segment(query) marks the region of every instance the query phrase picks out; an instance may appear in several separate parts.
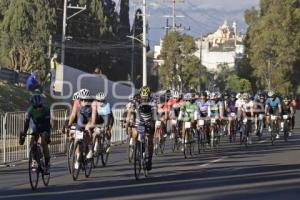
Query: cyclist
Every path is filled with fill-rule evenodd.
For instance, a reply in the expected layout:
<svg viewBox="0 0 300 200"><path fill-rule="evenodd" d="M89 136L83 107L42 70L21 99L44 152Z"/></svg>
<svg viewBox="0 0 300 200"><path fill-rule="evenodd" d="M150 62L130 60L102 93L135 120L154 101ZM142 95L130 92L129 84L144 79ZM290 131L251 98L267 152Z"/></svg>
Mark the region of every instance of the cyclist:
<svg viewBox="0 0 300 200"><path fill-rule="evenodd" d="M255 122L256 132L257 136L261 135L262 134L260 128L259 126L258 128L258 121L261 120L264 125L265 119L259 119L260 115L263 116L264 116L265 112L265 100L266 102L265 95L262 93L258 93L260 94L257 94L255 99L254 100L254 114L256 119Z"/></svg>
<svg viewBox="0 0 300 200"><path fill-rule="evenodd" d="M180 97L179 92L175 91L173 91L172 98L170 98L169 102L168 100L168 104L170 107L170 114L169 112L170 119L175 120L178 118L180 110L180 108L183 102L181 98ZM171 132L173 132L174 128L174 127L178 125L178 123L176 124L171 124Z"/></svg>
<svg viewBox="0 0 300 200"><path fill-rule="evenodd" d="M269 126L269 131L271 131L271 129L270 122L271 122L270 118L271 116L269 115L276 115L278 116L282 112L280 99L277 97L275 97L275 93L273 91L269 91L268 94L268 99L266 101L265 111L267 118L266 116L267 123ZM276 139L278 139L280 137L278 133L277 132Z"/></svg>
<svg viewBox="0 0 300 200"><path fill-rule="evenodd" d="M89 159L93 157L93 152L91 134L91 129L95 128L97 114L96 103L95 103L90 95L90 91L87 89L81 89L79 92L79 101L75 101L73 107L71 115L68 124L67 128L70 128L71 126L74 122L77 117L77 129L86 131L87 132L86 136L84 140L85 144L88 145L89 152L88 153L86 157ZM79 163L80 162L76 161L75 166L76 170L79 166Z"/></svg>
<svg viewBox="0 0 300 200"><path fill-rule="evenodd" d="M178 120L183 120L182 132L183 136L185 132L185 122L191 122L191 127L192 127L194 122L197 118L198 112L198 106L194 103L193 102L193 98L191 93L186 93L183 98L183 102L181 107L179 115ZM185 138L182 138L182 140L183 142Z"/></svg>
<svg viewBox="0 0 300 200"><path fill-rule="evenodd" d="M284 96L283 101L281 105L282 109L282 117L283 115L287 115L290 117L288 118L289 120L289 136L293 135L292 134L292 120L291 122L292 117L294 114L294 108L289 97L288 96Z"/></svg>
<svg viewBox="0 0 300 200"><path fill-rule="evenodd" d="M156 106L155 103L151 97L151 92L149 87L147 86L143 86L140 90L139 97L135 99L134 105L136 114L136 121L135 126L132 131L132 136L134 144L135 144L138 135L137 134L137 126L141 123L145 123L146 129L147 130L148 130L147 134L148 142L148 153L149 155L147 163L147 170L151 171L152 167L153 146L153 137L155 129L156 110Z"/></svg>
<svg viewBox="0 0 300 200"><path fill-rule="evenodd" d="M249 128L247 137L247 142L250 144L252 144L251 136L252 130L252 124L254 117L254 104L250 94L246 93L243 93L242 98L243 96L243 102L244 102L241 109L242 113L243 120L245 118L249 121L250 119L250 126L247 128Z"/></svg>
<svg viewBox="0 0 300 200"><path fill-rule="evenodd" d="M105 133L108 141L108 145L109 147L110 146L111 134L112 126L113 128L114 119L111 106L109 102L107 102L106 97L106 96L103 92L99 92L96 96L95 98L96 100L97 118L96 123L99 124L104 124L105 126ZM108 147L108 151L110 148Z"/></svg>
<svg viewBox="0 0 300 200"><path fill-rule="evenodd" d="M230 97L225 105L225 111L226 115L228 118L228 128L227 130L230 135L229 138L230 136L230 141L232 141L231 128L232 124L233 125L232 121L236 119L237 115L236 98L236 96L233 92L230 96Z"/></svg>
<svg viewBox="0 0 300 200"><path fill-rule="evenodd" d="M35 139L36 141L40 140L42 146L45 159L45 174L47 175L49 174L50 160L50 155L48 145L51 142L50 137L50 132L51 124L50 122L51 118L50 109L44 105L43 104L41 95L36 94L38 95L33 95L30 100L32 105L29 107L26 113L26 118L23 132L21 132L19 141L20 145L23 145L25 141L26 134L29 128L30 122L31 119L33 121L31 129L32 127L33 136L31 139L30 145L32 144Z"/></svg>
<svg viewBox="0 0 300 200"><path fill-rule="evenodd" d="M208 108L208 116L211 120L212 118L216 119L217 124L217 128L219 131L221 115L220 112L221 114L220 108L221 108L219 103L218 100L218 94L214 92L213 91L210 95L210 104ZM210 143L211 140L209 132L207 136L207 141Z"/></svg>
<svg viewBox="0 0 300 200"><path fill-rule="evenodd" d="M296 95L291 95L290 100L291 98L291 103L293 107L294 112L294 116L293 114L291 121L292 119L292 131L294 129L295 123L295 115L297 107L297 100L295 96Z"/></svg>

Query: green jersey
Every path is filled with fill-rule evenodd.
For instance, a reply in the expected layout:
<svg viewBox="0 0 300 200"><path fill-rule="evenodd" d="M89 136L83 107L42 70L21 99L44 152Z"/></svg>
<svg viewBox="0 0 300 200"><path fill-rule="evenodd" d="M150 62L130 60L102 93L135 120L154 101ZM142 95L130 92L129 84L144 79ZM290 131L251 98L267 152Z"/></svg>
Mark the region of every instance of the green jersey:
<svg viewBox="0 0 300 200"><path fill-rule="evenodd" d="M194 120L194 116L196 111L198 110L198 106L194 103L187 102L183 102L182 106L181 107L183 117L183 121L186 122L190 122Z"/></svg>

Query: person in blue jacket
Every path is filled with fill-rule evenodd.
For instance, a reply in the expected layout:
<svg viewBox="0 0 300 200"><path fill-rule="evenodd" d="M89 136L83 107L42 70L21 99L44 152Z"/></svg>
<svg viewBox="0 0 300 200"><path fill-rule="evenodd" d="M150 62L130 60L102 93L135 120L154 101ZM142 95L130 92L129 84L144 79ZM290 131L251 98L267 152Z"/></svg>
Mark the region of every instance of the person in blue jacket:
<svg viewBox="0 0 300 200"><path fill-rule="evenodd" d="M32 72L30 76L27 78L26 83L26 89L28 89L30 91L35 91L37 88L42 94L42 88L37 79L37 71L33 71L35 72Z"/></svg>

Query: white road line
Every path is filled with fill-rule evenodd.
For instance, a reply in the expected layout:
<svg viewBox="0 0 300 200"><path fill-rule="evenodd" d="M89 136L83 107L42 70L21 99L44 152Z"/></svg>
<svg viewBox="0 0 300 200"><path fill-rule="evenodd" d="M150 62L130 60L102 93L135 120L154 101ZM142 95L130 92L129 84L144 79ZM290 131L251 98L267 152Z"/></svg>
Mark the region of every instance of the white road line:
<svg viewBox="0 0 300 200"><path fill-rule="evenodd" d="M260 143L260 144L266 142L267 142L267 140L264 140L257 142Z"/></svg>
<svg viewBox="0 0 300 200"><path fill-rule="evenodd" d="M214 163L215 163L219 162L227 158L229 156L223 156L223 157L207 162L209 163L202 164L199 166L203 168L208 166Z"/></svg>

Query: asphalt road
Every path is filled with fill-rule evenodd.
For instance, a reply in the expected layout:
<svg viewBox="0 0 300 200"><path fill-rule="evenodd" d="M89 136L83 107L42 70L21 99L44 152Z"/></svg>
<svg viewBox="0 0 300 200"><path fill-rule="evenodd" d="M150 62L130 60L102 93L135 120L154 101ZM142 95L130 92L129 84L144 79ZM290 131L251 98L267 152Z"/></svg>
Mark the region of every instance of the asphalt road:
<svg viewBox="0 0 300 200"><path fill-rule="evenodd" d="M30 188L27 169L27 163L5 168L0 168L0 199L20 199L24 200L43 199L116 199L120 200L133 199L204 199L222 200L231 199L247 199L264 200L271 199L300 200L300 129L298 128L288 142L284 142L281 137L273 147L267 137L261 142L256 141L248 148L242 148L236 144L230 144L224 139L219 152L208 151L185 160L182 152L174 153L168 148L164 156L154 157L152 170L149 177L136 181L134 177L133 166L129 164L126 158L126 145L116 146L113 150L107 167L94 169L90 178L85 178L81 172L78 181L73 181L67 170L66 156L52 158L51 179L48 187L44 187L41 180L38 190L33 192ZM297 128L300 126L300 115L298 115Z"/></svg>

